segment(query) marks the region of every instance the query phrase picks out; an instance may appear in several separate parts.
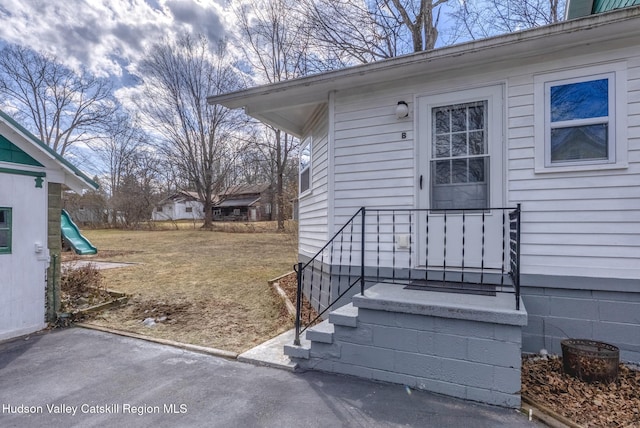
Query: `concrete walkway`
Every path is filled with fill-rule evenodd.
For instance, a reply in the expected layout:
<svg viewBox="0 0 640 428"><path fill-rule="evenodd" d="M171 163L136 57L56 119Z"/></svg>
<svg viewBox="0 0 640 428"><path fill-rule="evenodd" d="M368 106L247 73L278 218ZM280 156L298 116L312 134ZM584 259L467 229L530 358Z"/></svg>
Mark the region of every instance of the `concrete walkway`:
<svg viewBox="0 0 640 428"><path fill-rule="evenodd" d="M373 427L528 427L539 426L513 410L480 405L418 391L409 391L400 386L314 372L298 373L195 353L172 347L87 329L71 328L0 343L0 427L49 427L53 426L112 427Z"/></svg>

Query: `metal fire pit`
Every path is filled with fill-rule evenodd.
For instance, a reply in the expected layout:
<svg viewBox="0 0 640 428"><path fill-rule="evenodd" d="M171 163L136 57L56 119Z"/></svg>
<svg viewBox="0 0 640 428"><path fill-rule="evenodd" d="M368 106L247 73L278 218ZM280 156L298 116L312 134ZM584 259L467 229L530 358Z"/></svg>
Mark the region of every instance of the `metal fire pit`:
<svg viewBox="0 0 640 428"><path fill-rule="evenodd" d="M618 376L619 356L619 348L615 346L601 342L583 339L565 339L561 343L564 371L568 374L589 383L598 381L608 383L615 380Z"/></svg>

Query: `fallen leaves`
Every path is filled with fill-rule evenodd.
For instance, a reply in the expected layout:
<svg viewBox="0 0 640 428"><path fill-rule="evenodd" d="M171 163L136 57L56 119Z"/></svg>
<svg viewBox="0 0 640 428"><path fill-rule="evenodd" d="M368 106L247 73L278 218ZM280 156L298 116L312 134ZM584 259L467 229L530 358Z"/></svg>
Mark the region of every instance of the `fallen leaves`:
<svg viewBox="0 0 640 428"><path fill-rule="evenodd" d="M620 363L618 377L615 381L607 384L599 382L587 383L566 374L563 369L562 358L555 356L523 358L522 371L522 395L544 406L584 427L640 427L640 370L635 370L628 366Z"/></svg>

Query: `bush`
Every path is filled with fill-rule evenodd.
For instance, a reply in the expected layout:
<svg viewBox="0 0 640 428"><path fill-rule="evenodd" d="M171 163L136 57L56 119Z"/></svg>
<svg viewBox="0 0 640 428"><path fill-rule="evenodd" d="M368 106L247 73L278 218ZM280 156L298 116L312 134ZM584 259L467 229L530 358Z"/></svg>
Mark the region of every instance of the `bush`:
<svg viewBox="0 0 640 428"><path fill-rule="evenodd" d="M79 267L73 265L63 268L61 278L61 291L70 295L81 295L85 293L90 293L102 287L103 276L99 269L92 263L88 263Z"/></svg>

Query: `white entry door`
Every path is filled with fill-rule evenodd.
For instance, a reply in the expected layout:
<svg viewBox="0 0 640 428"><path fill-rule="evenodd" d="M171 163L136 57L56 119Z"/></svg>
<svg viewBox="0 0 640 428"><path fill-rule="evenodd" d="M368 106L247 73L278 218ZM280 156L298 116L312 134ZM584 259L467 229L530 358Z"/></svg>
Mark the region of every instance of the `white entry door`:
<svg viewBox="0 0 640 428"><path fill-rule="evenodd" d="M0 208L4 209L0 221L3 231L3 245L4 251L0 252L0 340L36 331L45 326L45 278L47 265L47 195L46 184L37 189L34 177L22 175L0 173Z"/></svg>
<svg viewBox="0 0 640 428"><path fill-rule="evenodd" d="M483 88L421 96L417 98L418 124L417 155L418 208L429 210L419 214L417 238L418 245L418 265L436 268L444 266L451 269L470 268L501 268L504 258L502 249L503 231L502 223L504 219L502 211L490 209L503 207L504 182L503 173L504 125L503 89L502 84Z"/></svg>

